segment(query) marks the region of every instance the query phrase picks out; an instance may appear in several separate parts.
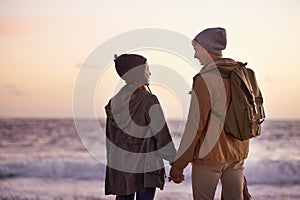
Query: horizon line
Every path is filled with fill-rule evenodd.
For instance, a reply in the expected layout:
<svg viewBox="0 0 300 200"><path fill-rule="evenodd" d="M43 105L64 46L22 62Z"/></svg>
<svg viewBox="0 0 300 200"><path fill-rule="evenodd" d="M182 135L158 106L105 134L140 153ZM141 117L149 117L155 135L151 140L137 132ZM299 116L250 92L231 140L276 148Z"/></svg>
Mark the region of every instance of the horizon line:
<svg viewBox="0 0 300 200"><path fill-rule="evenodd" d="M38 116L39 115L31 116L26 116L16 115L14 116L0 115L0 119L42 119L73 119L74 121L74 116ZM275 118L268 118L264 120L267 121L300 121L300 118L288 118L290 117L284 118L279 118L273 117ZM77 118L80 120L92 120L90 119L104 120L107 118L105 117L99 117L99 116L95 118L91 117L83 117ZM165 119L167 120L165 121L170 121L168 120L174 121L178 121L183 119L174 117L170 117ZM186 118L182 120L186 122L187 118Z"/></svg>

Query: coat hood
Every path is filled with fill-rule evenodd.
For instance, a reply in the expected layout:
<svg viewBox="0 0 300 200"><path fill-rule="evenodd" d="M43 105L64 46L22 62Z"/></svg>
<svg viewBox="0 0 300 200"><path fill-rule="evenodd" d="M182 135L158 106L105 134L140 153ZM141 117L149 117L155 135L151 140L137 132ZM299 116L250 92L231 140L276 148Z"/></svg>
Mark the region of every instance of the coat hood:
<svg viewBox="0 0 300 200"><path fill-rule="evenodd" d="M133 83L130 83L126 85L113 97L111 99L105 108L108 119L112 120L113 125L123 129L129 126L132 122L135 117L136 113L141 112L143 108L139 108L145 96L149 94L148 92L143 90ZM144 125L146 124L142 124L140 125Z"/></svg>

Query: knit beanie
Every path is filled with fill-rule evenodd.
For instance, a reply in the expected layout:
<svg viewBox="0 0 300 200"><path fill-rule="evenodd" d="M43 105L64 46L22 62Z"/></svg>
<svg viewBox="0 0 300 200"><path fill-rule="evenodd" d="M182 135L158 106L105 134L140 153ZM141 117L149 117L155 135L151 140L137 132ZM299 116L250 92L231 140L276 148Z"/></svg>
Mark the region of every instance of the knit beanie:
<svg viewBox="0 0 300 200"><path fill-rule="evenodd" d="M226 47L227 42L226 37L226 30L223 28L217 27L219 28L209 28L204 30L197 35L194 40L196 41L204 48L210 53L221 56L222 54L222 49L223 51Z"/></svg>
<svg viewBox="0 0 300 200"><path fill-rule="evenodd" d="M115 58L114 63L115 61L115 67L117 72L120 77L123 77L124 74L135 67L142 65L146 63L147 59L140 55L134 54L123 54L117 57L115 54Z"/></svg>

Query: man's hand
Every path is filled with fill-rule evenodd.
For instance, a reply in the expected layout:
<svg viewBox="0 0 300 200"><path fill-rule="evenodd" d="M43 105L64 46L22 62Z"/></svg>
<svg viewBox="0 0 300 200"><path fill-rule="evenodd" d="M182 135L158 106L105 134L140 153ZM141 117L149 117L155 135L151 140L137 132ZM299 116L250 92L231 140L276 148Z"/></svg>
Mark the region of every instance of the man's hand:
<svg viewBox="0 0 300 200"><path fill-rule="evenodd" d="M172 166L169 174L169 182L172 181L177 184L181 183L184 180L183 169L182 169Z"/></svg>

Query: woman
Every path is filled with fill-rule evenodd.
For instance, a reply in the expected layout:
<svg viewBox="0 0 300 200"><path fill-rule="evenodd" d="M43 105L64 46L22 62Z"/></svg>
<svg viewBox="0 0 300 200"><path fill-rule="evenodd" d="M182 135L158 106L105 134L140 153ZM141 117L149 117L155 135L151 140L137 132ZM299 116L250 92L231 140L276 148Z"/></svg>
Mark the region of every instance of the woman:
<svg viewBox="0 0 300 200"><path fill-rule="evenodd" d="M136 199L146 200L150 200L154 199L156 187L162 190L164 185L165 172L162 158L173 163L176 153L169 130L165 122L162 110L156 96L146 89L149 83L150 72L146 60L143 56L135 54L124 54L119 57L115 56L115 67L118 75L127 83L109 102L105 108L107 116L106 129L106 134L107 140L106 144L107 154L107 164L105 182L105 195L115 194L119 200L133 200L136 194Z"/></svg>

